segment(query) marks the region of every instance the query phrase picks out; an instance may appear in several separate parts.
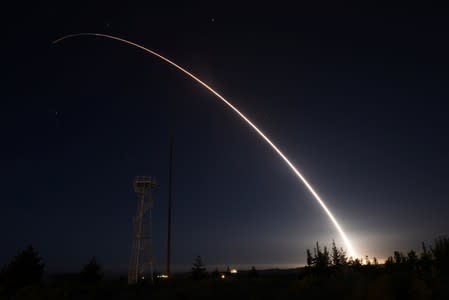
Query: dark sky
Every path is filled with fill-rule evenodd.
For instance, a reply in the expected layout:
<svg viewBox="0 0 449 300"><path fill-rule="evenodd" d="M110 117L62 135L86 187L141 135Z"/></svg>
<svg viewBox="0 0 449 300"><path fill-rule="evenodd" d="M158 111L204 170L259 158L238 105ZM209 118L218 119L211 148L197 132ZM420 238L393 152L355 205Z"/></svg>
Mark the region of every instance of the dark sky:
<svg viewBox="0 0 449 300"><path fill-rule="evenodd" d="M154 4L138 7L122 1L120 6L67 4L57 7L14 7L7 10L6 35L2 37L2 79L0 133L0 265L4 264L19 250L30 242L40 251L49 270L77 270L94 254L108 271L122 271L127 269L136 203L131 181L135 175L149 175L157 178L161 186L154 192L154 250L156 265L161 266L165 259L169 132L173 128L175 139L173 262L177 270L188 269L195 255L202 255L207 265L299 266L305 262L305 252L317 240L327 245L334 239L343 245L336 231L320 207L290 170L262 140L228 108L190 79L145 53L114 41L97 38L77 38L52 46L52 41L66 34L80 32L99 32L127 38L166 55L213 86L252 119L294 162L318 191L340 222L360 254L384 258L396 250L420 249L420 243L448 233L449 225L449 89L449 31L447 11L436 7L398 8L326 6L268 7L233 5Z"/></svg>

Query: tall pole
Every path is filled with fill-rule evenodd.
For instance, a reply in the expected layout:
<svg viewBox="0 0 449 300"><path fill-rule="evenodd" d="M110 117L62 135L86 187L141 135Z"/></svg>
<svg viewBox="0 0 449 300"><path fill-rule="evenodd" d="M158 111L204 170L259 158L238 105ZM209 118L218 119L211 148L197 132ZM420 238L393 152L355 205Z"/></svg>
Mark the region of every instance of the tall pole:
<svg viewBox="0 0 449 300"><path fill-rule="evenodd" d="M169 168L169 180L168 203L168 215L167 248L167 262L166 269L167 275L170 279L171 250L171 226L172 220L171 222L172 216L172 194L173 172L173 160L174 140L173 135L171 135L170 137L170 141Z"/></svg>

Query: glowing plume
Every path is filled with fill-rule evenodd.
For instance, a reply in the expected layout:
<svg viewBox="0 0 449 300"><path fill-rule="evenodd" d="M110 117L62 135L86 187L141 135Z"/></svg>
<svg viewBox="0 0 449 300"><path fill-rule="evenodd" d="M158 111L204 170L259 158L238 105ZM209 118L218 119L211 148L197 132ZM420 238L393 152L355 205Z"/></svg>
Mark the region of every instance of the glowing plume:
<svg viewBox="0 0 449 300"><path fill-rule="evenodd" d="M222 96L208 85L197 77L182 67L165 57L154 51L133 42L117 37L105 34L91 33L80 33L76 34L67 35L54 41L53 44L55 44L66 39L79 36L94 36L106 38L122 42L129 45L136 47L159 58L160 59L173 66L187 75L200 84L216 96L228 106L236 113L260 135L272 148L285 162L303 183L311 193L326 213L339 233L345 244L350 256L356 257L356 254L350 242L345 233L333 215L317 193L298 170L290 161L268 137L242 113L238 109Z"/></svg>

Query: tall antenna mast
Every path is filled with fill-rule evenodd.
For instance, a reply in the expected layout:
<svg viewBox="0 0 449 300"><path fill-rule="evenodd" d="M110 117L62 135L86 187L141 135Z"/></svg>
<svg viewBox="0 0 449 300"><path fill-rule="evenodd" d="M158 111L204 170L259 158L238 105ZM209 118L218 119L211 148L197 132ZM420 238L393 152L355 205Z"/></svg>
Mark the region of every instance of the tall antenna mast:
<svg viewBox="0 0 449 300"><path fill-rule="evenodd" d="M173 133L170 137L170 147L169 152L170 150L169 159L169 180L168 203L168 219L167 242L167 263L166 268L167 276L170 277L170 272L171 272L170 268L171 262L171 226L172 220L171 222L172 216L172 195L173 173L173 158L174 144L174 140Z"/></svg>

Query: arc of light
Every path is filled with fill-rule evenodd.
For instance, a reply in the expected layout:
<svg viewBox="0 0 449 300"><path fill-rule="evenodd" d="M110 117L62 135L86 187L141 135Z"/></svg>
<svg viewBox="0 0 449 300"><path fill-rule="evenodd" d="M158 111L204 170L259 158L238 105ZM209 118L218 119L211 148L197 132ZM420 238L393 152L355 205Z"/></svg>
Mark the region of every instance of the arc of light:
<svg viewBox="0 0 449 300"><path fill-rule="evenodd" d="M78 33L64 36L54 41L53 45L69 38L81 36L93 36L106 38L118 41L138 48L155 56L165 62L174 67L188 76L208 90L222 101L236 113L261 136L283 160L297 176L307 188L325 212L339 233L345 244L350 255L356 257L355 252L348 238L336 219L318 194L305 178L293 164L281 151L257 126L226 99L207 84L187 70L174 62L154 51L131 41L110 35L97 33Z"/></svg>

